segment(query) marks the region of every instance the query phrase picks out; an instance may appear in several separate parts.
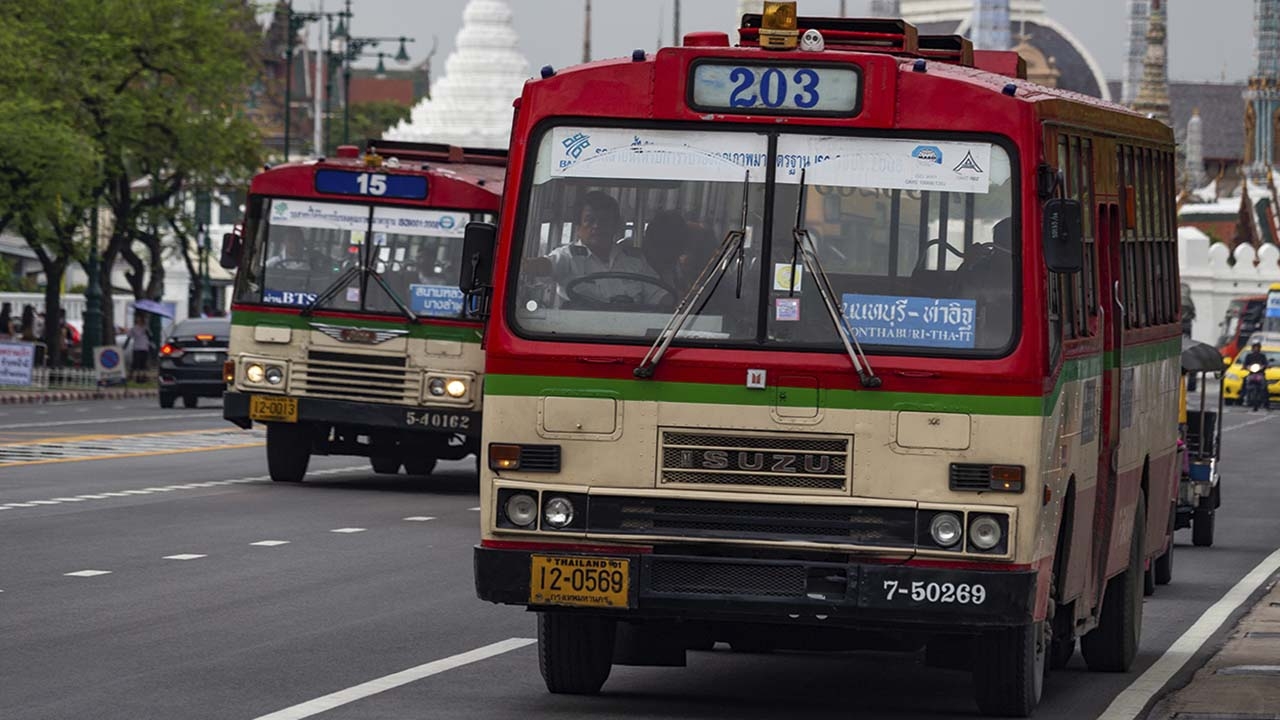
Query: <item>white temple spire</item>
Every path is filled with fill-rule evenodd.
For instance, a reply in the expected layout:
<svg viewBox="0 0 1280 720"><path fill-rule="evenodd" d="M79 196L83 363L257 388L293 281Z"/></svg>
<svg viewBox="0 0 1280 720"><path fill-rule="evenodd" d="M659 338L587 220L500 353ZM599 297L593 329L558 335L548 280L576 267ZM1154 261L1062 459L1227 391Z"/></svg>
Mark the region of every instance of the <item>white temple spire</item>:
<svg viewBox="0 0 1280 720"><path fill-rule="evenodd" d="M1202 121L1197 107L1187 123L1185 146L1185 178L1187 188L1193 191L1198 189L1205 185L1206 181L1204 170L1203 153L1203 136Z"/></svg>
<svg viewBox="0 0 1280 720"><path fill-rule="evenodd" d="M432 87L429 99L423 99L413 108L410 119L385 132L385 139L449 144L468 147L502 149L508 147L513 101L521 92L525 80L529 77L527 60L517 51L518 39L511 22L512 12L507 0L469 0L463 12L463 26L456 36L455 48L446 61L444 74Z"/></svg>
<svg viewBox="0 0 1280 720"><path fill-rule="evenodd" d="M990 50L1008 50L1011 46L1010 5L1009 0L976 0L973 10L970 35L975 49Z"/></svg>
<svg viewBox="0 0 1280 720"><path fill-rule="evenodd" d="M1146 55L1147 36L1150 8L1149 0L1128 0L1128 32L1125 42L1125 63L1123 71L1120 103L1131 106L1137 97L1144 72L1144 63Z"/></svg>
<svg viewBox="0 0 1280 720"><path fill-rule="evenodd" d="M870 11L870 15L874 17L897 18L902 17L901 8L899 0L871 0Z"/></svg>

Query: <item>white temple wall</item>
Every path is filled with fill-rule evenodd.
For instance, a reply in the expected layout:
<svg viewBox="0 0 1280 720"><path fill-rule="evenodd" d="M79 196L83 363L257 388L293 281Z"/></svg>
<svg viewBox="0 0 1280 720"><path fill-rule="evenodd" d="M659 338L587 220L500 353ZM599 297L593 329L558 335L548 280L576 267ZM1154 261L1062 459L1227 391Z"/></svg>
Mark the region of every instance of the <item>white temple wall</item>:
<svg viewBox="0 0 1280 720"><path fill-rule="evenodd" d="M1280 249L1273 245L1265 245L1256 253L1252 246L1242 245L1235 249L1234 265L1229 262L1231 253L1223 243L1211 244L1207 235L1194 227L1180 227L1178 231L1180 279L1189 286L1196 309L1196 316L1192 328L1192 339L1211 344L1216 344L1225 312L1231 300L1243 296L1265 294L1270 284L1280 282Z"/></svg>

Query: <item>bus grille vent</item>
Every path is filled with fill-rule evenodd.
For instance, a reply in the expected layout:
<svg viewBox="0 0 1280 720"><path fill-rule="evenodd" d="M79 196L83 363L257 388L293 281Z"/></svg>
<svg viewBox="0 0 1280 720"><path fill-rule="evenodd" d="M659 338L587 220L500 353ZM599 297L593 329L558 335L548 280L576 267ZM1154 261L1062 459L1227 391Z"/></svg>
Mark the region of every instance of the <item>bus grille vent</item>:
<svg viewBox="0 0 1280 720"><path fill-rule="evenodd" d="M804 566L793 565L703 562L655 558L652 565L651 587L654 592L668 594L725 595L804 598L806 594L807 571Z"/></svg>
<svg viewBox="0 0 1280 720"><path fill-rule="evenodd" d="M680 430L663 430L661 436L659 483L665 486L679 485L720 489L726 487L772 491L823 491L842 494L847 489L851 439L847 437L815 436L795 433L776 435L709 433Z"/></svg>
<svg viewBox="0 0 1280 720"><path fill-rule="evenodd" d="M420 373L407 371L405 357L368 355L313 350L309 353L306 361L292 365L291 387L304 396L344 400L392 403L417 403L420 392Z"/></svg>
<svg viewBox="0 0 1280 720"><path fill-rule="evenodd" d="M949 482L950 490L961 491L987 491L991 489L991 464L972 464L953 463L950 465Z"/></svg>

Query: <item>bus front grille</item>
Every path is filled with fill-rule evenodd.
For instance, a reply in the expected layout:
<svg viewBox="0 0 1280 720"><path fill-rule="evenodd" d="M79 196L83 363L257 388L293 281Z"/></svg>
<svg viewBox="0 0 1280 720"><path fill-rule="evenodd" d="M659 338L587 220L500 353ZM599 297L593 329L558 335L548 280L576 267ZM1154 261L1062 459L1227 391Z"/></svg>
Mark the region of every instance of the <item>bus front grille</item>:
<svg viewBox="0 0 1280 720"><path fill-rule="evenodd" d="M408 372L405 357L354 354L312 350L304 362L295 362L292 367L291 386L299 395L346 400L393 403L417 403L420 391L420 374Z"/></svg>
<svg viewBox="0 0 1280 720"><path fill-rule="evenodd" d="M651 568L651 587L654 592L668 594L714 595L744 595L768 597L789 597L802 598L806 596L807 572L803 565L792 565L749 563L728 563L700 560L654 558Z"/></svg>
<svg viewBox="0 0 1280 720"><path fill-rule="evenodd" d="M614 535L791 541L893 548L910 548L915 546L916 511L912 508L861 506L804 505L748 502L733 502L672 498L593 495L589 500L588 532Z"/></svg>
<svg viewBox="0 0 1280 720"><path fill-rule="evenodd" d="M708 433L686 430L663 430L661 434L659 480L661 486L699 486L721 489L727 486L768 491L776 490L846 492L849 478L850 437L788 433L784 435L762 435L746 433Z"/></svg>

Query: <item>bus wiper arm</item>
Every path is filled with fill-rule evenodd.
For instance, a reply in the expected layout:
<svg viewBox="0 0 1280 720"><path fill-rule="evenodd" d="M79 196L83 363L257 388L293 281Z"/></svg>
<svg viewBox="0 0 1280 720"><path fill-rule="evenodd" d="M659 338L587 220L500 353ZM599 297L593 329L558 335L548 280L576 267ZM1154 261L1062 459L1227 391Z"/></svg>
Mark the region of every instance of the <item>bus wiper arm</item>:
<svg viewBox="0 0 1280 720"><path fill-rule="evenodd" d="M309 316L319 307L331 300L355 276L359 275L361 269L355 265L347 268L341 273L312 301L299 313L304 317Z"/></svg>
<svg viewBox="0 0 1280 720"><path fill-rule="evenodd" d="M842 311L828 277L820 262L815 243L804 225L804 205L806 190L805 170L801 169L801 174L795 226L793 230L793 250L790 294L795 295L795 270L797 255L801 259L806 270L811 277L842 342L863 387L868 389L881 387L881 379L874 374L866 355L857 339L854 329Z"/></svg>
<svg viewBox="0 0 1280 720"><path fill-rule="evenodd" d="M749 171L744 175L743 196L740 226L728 232L712 257L704 267L698 277L681 299L666 325L646 354L640 365L633 370L633 375L638 378L652 378L656 368L672 342L696 307L700 312L699 302L713 284L718 287L719 279L727 270L730 260L736 258L738 279L737 296L741 296L743 254L749 197Z"/></svg>
<svg viewBox="0 0 1280 720"><path fill-rule="evenodd" d="M368 277L372 277L378 284L396 306L407 318L410 322L416 322L418 318L416 314L409 309L388 284L379 272L370 268L365 271Z"/></svg>

